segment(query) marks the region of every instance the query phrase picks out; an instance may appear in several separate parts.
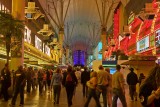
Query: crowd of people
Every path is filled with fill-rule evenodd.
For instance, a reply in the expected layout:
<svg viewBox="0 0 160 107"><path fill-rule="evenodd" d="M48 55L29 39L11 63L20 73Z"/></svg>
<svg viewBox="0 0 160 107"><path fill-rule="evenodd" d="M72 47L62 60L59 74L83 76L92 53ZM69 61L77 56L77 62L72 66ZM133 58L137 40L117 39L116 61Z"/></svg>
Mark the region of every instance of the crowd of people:
<svg viewBox="0 0 160 107"><path fill-rule="evenodd" d="M117 107L117 102L118 98L119 98L123 106L123 107L127 107L127 104L125 96L125 83L127 83L129 87L129 94L132 102L133 101L137 101L138 97L138 94L139 93L139 98L141 102L144 107L159 107L160 103L160 66L158 65L152 69L152 70L148 77L146 79L143 73L140 74L139 79L136 73L134 72L134 68L129 68L130 72L129 74L128 72L126 79L124 77L121 71L121 67L120 65L116 65L116 71L114 74L110 74L110 70L109 68L105 68L101 65L99 65L99 69L98 71L90 70L86 67L81 68L79 67L73 67L69 65L67 69L63 70L59 68L53 69L55 70L43 69L34 69L31 67L27 67L19 66L17 71L13 72L13 82L11 80L11 74L7 63L5 66L2 70L1 73L1 82L0 80L1 86L0 94L4 99L4 101L8 101L9 98L8 89L12 84L13 83L13 90L12 98L10 106L15 106L18 94L20 94L20 103L19 107L24 105L24 94L25 88L26 86L26 91L28 94L32 91L39 89L39 94L43 96L43 90L47 90L49 94L53 89L54 100L54 104L59 104L60 95L62 86L65 87L67 98L68 107L72 106L73 102L72 101L73 96L76 92L76 88L79 83L82 84L82 93L84 98L86 98L86 103L85 101L84 107L88 107L91 99L93 97L96 103L96 107L102 107L99 100L101 95L102 95L103 103L103 107ZM136 86L138 82L140 87L140 91L137 94Z"/></svg>

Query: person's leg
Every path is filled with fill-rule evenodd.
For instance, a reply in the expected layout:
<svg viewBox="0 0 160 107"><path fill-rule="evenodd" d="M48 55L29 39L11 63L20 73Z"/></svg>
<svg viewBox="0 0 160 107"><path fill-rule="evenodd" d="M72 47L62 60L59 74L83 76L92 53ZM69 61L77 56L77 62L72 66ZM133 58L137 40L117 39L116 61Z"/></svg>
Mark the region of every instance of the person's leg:
<svg viewBox="0 0 160 107"><path fill-rule="evenodd" d="M101 107L99 99L97 95L96 91L95 89L92 93L92 95L96 103L97 107Z"/></svg>
<svg viewBox="0 0 160 107"><path fill-rule="evenodd" d="M3 96L5 101L8 101L8 88L6 84L5 83L2 89L3 91L2 90Z"/></svg>
<svg viewBox="0 0 160 107"><path fill-rule="evenodd" d="M19 91L19 87L15 87L15 91L11 102L12 105L15 105L16 101Z"/></svg>
<svg viewBox="0 0 160 107"><path fill-rule="evenodd" d="M112 103L112 107L117 107L117 99L118 101L117 89L113 89L113 98Z"/></svg>
<svg viewBox="0 0 160 107"><path fill-rule="evenodd" d="M96 91L96 96L97 94L98 99L100 99L100 96L101 92L100 91ZM101 87L99 86L96 87L99 89L101 89Z"/></svg>
<svg viewBox="0 0 160 107"><path fill-rule="evenodd" d="M70 103L68 104L72 105L72 100L74 92L75 85L74 87L74 85L70 85L70 87L69 97L69 101Z"/></svg>
<svg viewBox="0 0 160 107"><path fill-rule="evenodd" d="M42 83L43 85L42 80L40 80L39 83L39 91L42 96L42 89L43 91L42 87L43 89Z"/></svg>
<svg viewBox="0 0 160 107"><path fill-rule="evenodd" d="M66 91L67 97L68 107L69 105L69 96L70 92L69 94L70 90L69 86L66 86Z"/></svg>
<svg viewBox="0 0 160 107"><path fill-rule="evenodd" d="M107 107L107 87L106 86L102 86L102 91L103 101L104 107Z"/></svg>
<svg viewBox="0 0 160 107"><path fill-rule="evenodd" d="M20 105L24 105L24 87L22 85L20 88Z"/></svg>
<svg viewBox="0 0 160 107"><path fill-rule="evenodd" d="M88 91L88 96L86 101L84 107L88 107L90 101L92 97L92 90L90 88Z"/></svg>
<svg viewBox="0 0 160 107"><path fill-rule="evenodd" d="M120 100L123 106L123 107L127 107L126 99L124 94L123 94L122 90L118 90L118 92L117 93Z"/></svg>
<svg viewBox="0 0 160 107"><path fill-rule="evenodd" d="M30 93L31 87L31 81L29 80L27 80L27 92Z"/></svg>
<svg viewBox="0 0 160 107"><path fill-rule="evenodd" d="M82 84L83 88L82 92L83 90L83 97L85 97L85 88L86 88L85 84Z"/></svg>
<svg viewBox="0 0 160 107"><path fill-rule="evenodd" d="M134 100L133 96L134 94L133 90L133 86L131 85L129 85L129 92L132 102Z"/></svg>
<svg viewBox="0 0 160 107"><path fill-rule="evenodd" d="M58 85L57 92L57 104L59 104L60 93L61 91L61 87L62 86Z"/></svg>
<svg viewBox="0 0 160 107"><path fill-rule="evenodd" d="M88 87L85 83L85 88L86 92L85 90L85 95L87 98L88 94Z"/></svg>
<svg viewBox="0 0 160 107"><path fill-rule="evenodd" d="M54 96L54 104L57 103L57 93L58 89L57 91L57 86L55 85L53 86Z"/></svg>

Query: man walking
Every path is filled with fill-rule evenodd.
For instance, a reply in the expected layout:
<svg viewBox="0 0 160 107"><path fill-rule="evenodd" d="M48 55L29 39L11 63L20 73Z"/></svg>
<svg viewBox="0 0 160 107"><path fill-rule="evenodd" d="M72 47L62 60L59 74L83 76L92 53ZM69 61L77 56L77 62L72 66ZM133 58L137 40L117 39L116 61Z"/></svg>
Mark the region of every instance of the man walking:
<svg viewBox="0 0 160 107"><path fill-rule="evenodd" d="M131 71L127 76L127 82L129 86L129 92L131 99L131 101L134 101L134 97L136 94L136 85L138 82L138 78L136 73L134 73L134 69L132 68L128 69ZM137 100L136 96L135 98L135 102Z"/></svg>
<svg viewBox="0 0 160 107"><path fill-rule="evenodd" d="M117 107L117 102L118 98L119 98L123 106L123 107L127 107L127 105L125 95L125 88L124 87L125 83L123 75L120 71L121 67L120 65L116 65L116 70L117 70L112 76L112 84L113 94L112 107Z"/></svg>
<svg viewBox="0 0 160 107"><path fill-rule="evenodd" d="M87 85L86 87L86 83L89 79L90 81L90 74L87 70L87 67L84 67L84 71L82 71L81 76L81 82L83 89L82 87L83 97L87 97L88 89Z"/></svg>
<svg viewBox="0 0 160 107"><path fill-rule="evenodd" d="M8 89L11 85L11 77L8 65L8 63L6 63L4 68L2 69L0 78L2 85L1 89L2 87L1 91L2 95L3 93L4 101L8 101L9 97L8 93Z"/></svg>
<svg viewBox="0 0 160 107"><path fill-rule="evenodd" d="M18 106L23 106L24 104L24 89L26 81L26 76L24 70L23 71L23 66L19 66L18 70L15 72L15 89L14 93L10 106L13 107L15 106L16 100L19 93L20 93L20 105Z"/></svg>
<svg viewBox="0 0 160 107"><path fill-rule="evenodd" d="M101 65L99 66L98 77L97 75L98 79L98 84L97 85L98 89L103 90L100 92L101 91L97 91L97 95L99 99L100 98L100 94L102 94L103 98L103 103L104 107L107 107L107 88L109 84L110 78L110 76L108 72L104 70L103 66Z"/></svg>

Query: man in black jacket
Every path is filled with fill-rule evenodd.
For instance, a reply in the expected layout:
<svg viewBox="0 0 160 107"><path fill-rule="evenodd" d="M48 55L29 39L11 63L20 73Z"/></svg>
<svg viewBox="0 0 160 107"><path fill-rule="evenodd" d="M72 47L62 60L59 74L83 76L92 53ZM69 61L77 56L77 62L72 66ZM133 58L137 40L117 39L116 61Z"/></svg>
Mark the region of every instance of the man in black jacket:
<svg viewBox="0 0 160 107"><path fill-rule="evenodd" d="M8 89L11 85L11 77L8 65L8 63L6 63L4 68L2 69L0 78L2 85L1 89L2 87L1 92L3 96L5 101L8 101L9 97L8 93Z"/></svg>
<svg viewBox="0 0 160 107"><path fill-rule="evenodd" d="M82 71L81 76L81 83L83 87L83 91L82 89L83 93L83 97L87 96L85 97L87 97L88 86L87 88L86 83L86 82L90 80L90 72L87 71L87 67L84 67L84 71Z"/></svg>
<svg viewBox="0 0 160 107"><path fill-rule="evenodd" d="M15 106L16 100L19 93L20 93L20 105L18 106L23 106L24 104L24 89L26 81L26 76L25 72L23 68L23 66L19 66L17 71L15 71L15 87L13 96L10 106L13 107Z"/></svg>
<svg viewBox="0 0 160 107"><path fill-rule="evenodd" d="M134 101L134 95L136 95L136 85L138 82L138 78L136 73L134 73L134 69L132 68L128 69L131 71L127 76L127 82L129 86L129 90L130 96L132 101ZM136 97L135 100L137 100Z"/></svg>

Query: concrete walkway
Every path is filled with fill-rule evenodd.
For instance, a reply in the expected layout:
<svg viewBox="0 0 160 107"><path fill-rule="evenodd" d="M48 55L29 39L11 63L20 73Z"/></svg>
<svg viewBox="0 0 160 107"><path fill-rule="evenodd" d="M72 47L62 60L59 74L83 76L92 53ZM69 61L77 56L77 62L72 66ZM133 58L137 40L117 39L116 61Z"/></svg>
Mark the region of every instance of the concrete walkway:
<svg viewBox="0 0 160 107"><path fill-rule="evenodd" d="M44 91L43 94L44 95L39 95L38 88L36 91L32 91L30 94L26 93L25 94L25 102L24 107L67 107L67 102L65 88L63 87L61 91L61 94L60 101L59 105L54 105L53 102L53 93L48 93L48 91ZM73 99L73 103L72 107L83 107L86 100L87 99L83 97L82 92L82 86L79 84L76 89L76 91L75 95ZM130 101L130 98L128 94L128 88L126 88L126 95L127 103L128 107L142 107L139 101L139 98L138 101L133 101L135 102ZM11 99L7 102L3 102L1 98L0 101L0 107L9 107L9 105L11 101ZM90 103L89 107L95 107L95 103L93 99L92 99ZM16 107L20 106L19 105L19 96L18 96L16 104ZM122 107L121 103L122 102L118 101L118 107ZM100 100L101 104L103 101L101 98Z"/></svg>

